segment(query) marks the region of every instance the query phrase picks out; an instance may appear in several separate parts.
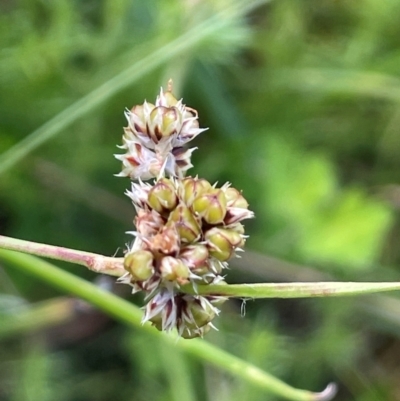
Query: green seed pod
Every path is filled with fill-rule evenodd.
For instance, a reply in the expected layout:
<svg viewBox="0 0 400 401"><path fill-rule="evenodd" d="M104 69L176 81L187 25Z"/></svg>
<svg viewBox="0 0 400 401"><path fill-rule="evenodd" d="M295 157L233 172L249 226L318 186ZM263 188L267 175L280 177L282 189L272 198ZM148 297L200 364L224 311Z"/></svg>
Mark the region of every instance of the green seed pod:
<svg viewBox="0 0 400 401"><path fill-rule="evenodd" d="M182 307L180 320L178 324L178 330L183 327L190 330L190 331L198 329L206 325L213 320L216 314L217 309L212 306L205 298L197 299L193 297L185 297L184 301L184 305Z"/></svg>
<svg viewBox="0 0 400 401"><path fill-rule="evenodd" d="M235 248L243 244L243 239L241 235L235 231L231 230L214 227L205 233L205 237L210 254L216 258L221 261L226 261L233 255Z"/></svg>
<svg viewBox="0 0 400 401"><path fill-rule="evenodd" d="M177 203L177 197L174 185L170 179L164 178L160 178L157 182L149 192L148 197L148 205L159 213L161 213L166 210L171 210L176 207Z"/></svg>
<svg viewBox="0 0 400 401"><path fill-rule="evenodd" d="M210 322L214 319L215 315L215 310L210 304L206 303L203 304L197 301L189 303L189 308L194 320L194 327L202 327ZM190 329L190 325L189 326Z"/></svg>
<svg viewBox="0 0 400 401"><path fill-rule="evenodd" d="M212 189L211 185L207 180L203 179L195 178L191 177L187 177L183 180L182 185L181 196L186 204L189 208L192 204L194 199L204 193Z"/></svg>
<svg viewBox="0 0 400 401"><path fill-rule="evenodd" d="M132 276L135 281L144 281L148 279L152 276L154 272L153 261L153 255L151 252L144 250L138 250L133 252L126 255L124 259L124 267Z"/></svg>
<svg viewBox="0 0 400 401"><path fill-rule="evenodd" d="M162 258L160 265L160 270L162 278L168 281L176 281L180 283L186 282L190 274L189 268L184 264L182 260L175 258L171 256L167 256Z"/></svg>
<svg viewBox="0 0 400 401"><path fill-rule="evenodd" d="M247 209L249 205L248 204L248 203L241 193L237 189L230 187L229 187L224 190L224 192L227 202L228 207L233 207Z"/></svg>
<svg viewBox="0 0 400 401"><path fill-rule="evenodd" d="M175 227L180 237L182 242L190 243L195 241L200 237L201 229L199 224L195 217L189 209L185 204L181 203L170 213L167 223L167 227L173 226Z"/></svg>
<svg viewBox="0 0 400 401"><path fill-rule="evenodd" d="M212 189L207 192L200 195L195 198L192 205L193 210L200 216L209 224L217 224L222 223L226 214L227 208L227 204L225 196L221 189Z"/></svg>

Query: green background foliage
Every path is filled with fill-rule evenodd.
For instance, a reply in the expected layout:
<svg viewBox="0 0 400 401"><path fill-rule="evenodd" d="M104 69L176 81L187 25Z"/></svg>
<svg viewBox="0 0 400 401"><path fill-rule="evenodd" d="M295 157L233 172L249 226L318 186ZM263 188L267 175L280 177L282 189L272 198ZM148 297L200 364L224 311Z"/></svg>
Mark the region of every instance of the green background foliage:
<svg viewBox="0 0 400 401"><path fill-rule="evenodd" d="M175 94L199 112L201 126L211 128L195 140L194 168L189 172L219 183L229 181L243 191L257 217L248 223L247 254L233 262L227 278L229 282L345 280L352 281L399 281L398 211L400 204L400 24L400 2L375 0L347 1L278 0L240 3L233 0L150 0L145 2L128 0L11 0L0 3L0 234L111 255L122 254L135 212L123 194L130 181L112 176L120 171L118 163L112 156L121 140L124 108L155 99L160 87L173 78ZM0 343L0 400L22 401L71 400L275 400L268 395L147 337L146 332L128 330L82 304L75 317L36 331L28 329ZM228 302L216 324L219 330L206 336L210 341L301 388L320 390L332 379L340 384L340 401L400 401L400 341L399 301L393 296L338 299L247 301L245 318L241 316L241 301ZM0 311L4 316L35 308L39 301L58 298L59 292L2 264L0 271ZM62 266L92 281L97 277L75 266ZM113 290L128 297L127 289L115 286Z"/></svg>

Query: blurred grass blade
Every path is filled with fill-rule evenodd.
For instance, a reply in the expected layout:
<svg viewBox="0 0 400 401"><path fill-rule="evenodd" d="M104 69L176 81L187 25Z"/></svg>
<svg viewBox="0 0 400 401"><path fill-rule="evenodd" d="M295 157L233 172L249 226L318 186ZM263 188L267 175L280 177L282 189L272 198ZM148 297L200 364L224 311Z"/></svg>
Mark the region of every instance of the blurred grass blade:
<svg viewBox="0 0 400 401"><path fill-rule="evenodd" d="M179 401L183 400L188 401L196 401L196 392L192 383L193 378L190 372L190 364L189 364L186 356L179 349L172 348L169 344L161 343L159 345L159 363L162 364L165 375L169 383L170 395L170 401Z"/></svg>
<svg viewBox="0 0 400 401"><path fill-rule="evenodd" d="M299 90L353 95L358 96L370 97L397 102L400 102L400 81L397 76L371 71L358 71L334 69L314 68L305 68L301 69L282 69L268 78L275 85Z"/></svg>
<svg viewBox="0 0 400 401"><path fill-rule="evenodd" d="M48 327L67 322L75 316L74 301L73 299L65 298L58 298L47 301L43 301L31 307L19 308L21 310L15 313L5 315L1 315L0 335L0 339L7 338L24 334L30 334L37 330L42 330Z"/></svg>
<svg viewBox="0 0 400 401"><path fill-rule="evenodd" d="M199 24L172 41L161 47L142 59L136 62L129 67L65 109L0 156L0 174L6 171L21 160L28 154L60 132L75 121L105 102L118 92L137 81L145 75L169 60L187 51L191 51L203 41L216 35L231 18L245 14L257 6L266 2L261 0L252 2L239 2Z"/></svg>
<svg viewBox="0 0 400 401"><path fill-rule="evenodd" d="M177 341L176 335L169 335L159 332L149 324L141 325L142 312L138 307L82 279L62 270L51 264L35 257L11 251L0 250L0 258L25 272L45 281L55 287L79 297L87 301L117 319L128 325L145 331L150 335L173 346L183 350L199 359L216 366L230 373L235 376L271 393L288 400L299 401L323 401L332 399L336 392L335 385L329 385L322 393L313 393L308 391L296 389L292 387L257 367L203 340L183 340Z"/></svg>

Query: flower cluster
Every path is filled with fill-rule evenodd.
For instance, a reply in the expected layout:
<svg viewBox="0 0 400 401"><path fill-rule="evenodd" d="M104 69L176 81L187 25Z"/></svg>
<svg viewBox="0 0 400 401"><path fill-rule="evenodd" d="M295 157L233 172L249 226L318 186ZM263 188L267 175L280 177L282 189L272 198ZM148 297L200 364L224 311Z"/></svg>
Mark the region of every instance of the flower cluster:
<svg viewBox="0 0 400 401"><path fill-rule="evenodd" d="M241 249L246 239L241 221L254 216L248 209L248 203L239 191L227 184L219 188L198 177L185 177L185 173L191 166L190 157L193 149L184 149L184 145L204 130L199 128L196 111L187 107L173 97L170 89L166 92L161 91L154 105L146 102L126 113L129 125L125 130L122 147L127 154L115 156L124 164L120 176L128 176L133 180L131 190L127 192L136 210L135 225L136 231L128 232L136 237L125 254L124 263L126 274L119 280L132 286L134 292L143 291L148 295L143 322L150 320L157 329L168 331L175 328L182 337L187 338L202 336L212 327L211 321L219 312L218 306L226 299L219 297L192 295L181 292L180 285L191 284L195 290L197 284L223 283L222 271L227 267L227 261ZM153 179L151 184L143 181Z"/></svg>
<svg viewBox="0 0 400 401"><path fill-rule="evenodd" d="M127 110L125 114L128 121L128 127L124 128L123 142L122 149L126 149L127 153L123 155L116 155L116 158L122 161L123 167L122 172L117 176L146 180L166 174L182 178L191 166L190 158L194 148L185 150L184 145L205 130L199 128L196 110L189 108L182 104L182 100L177 101L170 91L161 92L154 105L145 101L143 105L134 106L131 110Z"/></svg>

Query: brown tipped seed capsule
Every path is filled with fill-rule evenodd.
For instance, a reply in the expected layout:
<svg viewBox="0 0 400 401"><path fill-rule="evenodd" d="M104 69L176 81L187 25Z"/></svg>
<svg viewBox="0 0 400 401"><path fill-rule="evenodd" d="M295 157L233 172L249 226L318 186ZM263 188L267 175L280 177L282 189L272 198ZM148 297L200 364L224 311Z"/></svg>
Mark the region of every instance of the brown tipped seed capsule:
<svg viewBox="0 0 400 401"><path fill-rule="evenodd" d="M221 261L227 261L233 254L235 249L243 243L243 239L241 235L233 230L225 229L215 227L205 232L205 239L211 255Z"/></svg>
<svg viewBox="0 0 400 401"><path fill-rule="evenodd" d="M226 214L227 208L227 204L225 196L221 189L212 189L196 197L192 205L193 210L200 216L209 224L218 224L222 222Z"/></svg>
<svg viewBox="0 0 400 401"><path fill-rule="evenodd" d="M182 181L182 186L183 186L181 195L183 199L187 206L191 206L195 198L200 195L212 189L211 184L207 180L203 179L195 178L191 177L187 177Z"/></svg>
<svg viewBox="0 0 400 401"><path fill-rule="evenodd" d="M226 197L228 207L233 207L247 209L249 205L248 204L248 203L241 193L241 192L234 188L230 187L227 187L224 192Z"/></svg>
<svg viewBox="0 0 400 401"><path fill-rule="evenodd" d="M199 223L195 217L186 205L181 202L170 214L167 223L167 227L175 227L180 237L182 242L186 243L190 243L195 241L200 237L201 229Z"/></svg>
<svg viewBox="0 0 400 401"><path fill-rule="evenodd" d="M173 226L164 226L159 233L151 237L145 239L145 241L149 247L151 251L161 254L166 255L178 255L180 248L180 237L176 227L172 225Z"/></svg>
<svg viewBox="0 0 400 401"><path fill-rule="evenodd" d="M176 207L177 203L177 198L173 182L167 178L160 178L157 182L149 192L148 197L148 205L159 213L161 213L166 210L171 210Z"/></svg>
<svg viewBox="0 0 400 401"><path fill-rule="evenodd" d="M160 265L160 270L162 278L168 281L176 281L180 283L186 282L190 274L189 268L184 264L182 260L169 256L167 256L162 258Z"/></svg>
<svg viewBox="0 0 400 401"><path fill-rule="evenodd" d="M152 276L154 272L153 261L153 255L151 252L144 250L138 250L133 252L126 255L124 259L124 267L132 276L135 281L144 281L148 279Z"/></svg>
<svg viewBox="0 0 400 401"><path fill-rule="evenodd" d="M245 219L253 218L255 214L251 211L247 209L240 208L234 207L228 207L228 209L224 219L224 223L226 226L230 226L236 223Z"/></svg>

